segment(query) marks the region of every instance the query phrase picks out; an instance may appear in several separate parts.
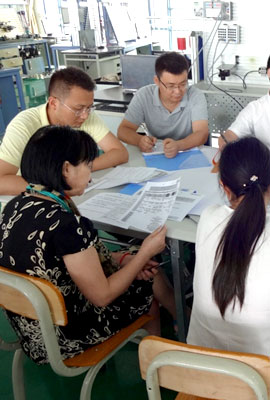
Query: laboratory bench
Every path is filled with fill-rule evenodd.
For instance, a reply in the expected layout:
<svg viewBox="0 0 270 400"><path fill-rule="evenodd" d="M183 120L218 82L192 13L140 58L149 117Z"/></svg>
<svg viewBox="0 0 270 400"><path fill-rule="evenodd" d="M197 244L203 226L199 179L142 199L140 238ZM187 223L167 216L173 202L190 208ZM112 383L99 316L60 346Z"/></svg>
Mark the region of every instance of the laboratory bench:
<svg viewBox="0 0 270 400"><path fill-rule="evenodd" d="M84 70L88 74L95 80L100 78L105 75L112 74L118 75L121 71L120 62L120 55L122 52L122 48L118 47L111 47L107 48L88 50L67 50L62 52L64 59L64 63L67 67L72 66L78 67Z"/></svg>
<svg viewBox="0 0 270 400"><path fill-rule="evenodd" d="M22 47L30 47L42 45L44 48L47 63L47 67L48 71L51 71L51 61L47 39L22 38L20 39L13 39L7 40L0 42L0 53L1 51L5 52L8 48L11 53L12 49ZM34 57L28 60L34 60L35 56ZM15 57L12 54L11 57ZM11 67L16 65L10 65ZM1 58L1 53L0 56Z"/></svg>

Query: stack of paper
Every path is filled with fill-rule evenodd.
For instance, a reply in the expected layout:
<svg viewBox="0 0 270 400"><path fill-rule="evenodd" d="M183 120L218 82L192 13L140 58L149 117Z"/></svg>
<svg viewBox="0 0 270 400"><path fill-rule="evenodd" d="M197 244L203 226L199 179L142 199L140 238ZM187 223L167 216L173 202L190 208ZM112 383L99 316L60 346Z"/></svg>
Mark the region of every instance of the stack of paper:
<svg viewBox="0 0 270 400"><path fill-rule="evenodd" d="M138 183L150 180L155 177L162 176L167 174L167 172L156 168L138 167L128 167L118 166L113 169L108 173L101 178L97 180L93 180L93 183L89 185L89 187L85 190L88 191L94 188L102 189L106 189L114 187L123 185L129 183Z"/></svg>
<svg viewBox="0 0 270 400"><path fill-rule="evenodd" d="M155 183L157 182L148 182L138 196L130 196L117 193L101 193L83 202L79 207L81 214L92 220L112 224L127 229L131 227L148 232L152 232L160 226L164 225L170 213L177 196L179 190L180 180L172 180L174 181Z"/></svg>

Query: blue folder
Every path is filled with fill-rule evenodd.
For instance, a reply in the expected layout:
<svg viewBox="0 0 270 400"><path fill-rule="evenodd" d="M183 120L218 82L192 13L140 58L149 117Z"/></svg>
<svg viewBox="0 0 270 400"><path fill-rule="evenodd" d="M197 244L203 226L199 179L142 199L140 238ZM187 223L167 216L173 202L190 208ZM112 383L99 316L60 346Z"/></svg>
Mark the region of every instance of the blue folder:
<svg viewBox="0 0 270 400"><path fill-rule="evenodd" d="M208 160L202 152L198 149L194 149L178 153L174 158L166 158L164 154L150 155L144 156L145 162L147 167L150 167L162 169L168 171L183 169L189 169L205 167L212 166Z"/></svg>

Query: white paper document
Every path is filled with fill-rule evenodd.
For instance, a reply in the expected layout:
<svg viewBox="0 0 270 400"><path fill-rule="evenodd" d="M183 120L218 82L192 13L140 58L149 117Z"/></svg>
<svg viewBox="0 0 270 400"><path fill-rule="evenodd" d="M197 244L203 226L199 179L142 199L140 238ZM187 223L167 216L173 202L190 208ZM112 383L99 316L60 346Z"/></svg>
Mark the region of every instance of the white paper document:
<svg viewBox="0 0 270 400"><path fill-rule="evenodd" d="M136 196L128 196L123 194L117 193L112 193L104 192L96 195L80 204L78 207L81 214L91 220L106 223L117 226L127 229L129 224L126 222L121 223L120 219L123 214L133 205L136 200Z"/></svg>
<svg viewBox="0 0 270 400"><path fill-rule="evenodd" d="M163 176L168 172L154 168L140 167L128 167L118 166L114 168L108 173L101 178L97 180L93 180L93 183L89 185L89 186L86 190L86 192L94 188L103 189L108 189L114 187L120 186L129 183L138 183L142 182L147 181L154 178L154 177Z"/></svg>
<svg viewBox="0 0 270 400"><path fill-rule="evenodd" d="M79 209L82 215L92 220L110 224L127 229L133 227L146 232L151 232L160 226L165 224L177 196L179 190L180 180L174 180L174 181L158 183L148 182L139 195L130 196L118 193L100 193L80 204Z"/></svg>
<svg viewBox="0 0 270 400"><path fill-rule="evenodd" d="M195 191L181 190L178 194L169 216L168 219L180 222L184 219L197 204L202 200L204 196L199 194Z"/></svg>
<svg viewBox="0 0 270 400"><path fill-rule="evenodd" d="M164 153L163 140L157 140L154 146L153 147L151 152L143 152L143 155L147 156L150 155L158 154L162 154Z"/></svg>
<svg viewBox="0 0 270 400"><path fill-rule="evenodd" d="M179 189L180 179L168 182L148 182L134 204L121 219L121 222L128 222L130 226L148 232L152 232L160 226L164 225L170 213L176 198Z"/></svg>

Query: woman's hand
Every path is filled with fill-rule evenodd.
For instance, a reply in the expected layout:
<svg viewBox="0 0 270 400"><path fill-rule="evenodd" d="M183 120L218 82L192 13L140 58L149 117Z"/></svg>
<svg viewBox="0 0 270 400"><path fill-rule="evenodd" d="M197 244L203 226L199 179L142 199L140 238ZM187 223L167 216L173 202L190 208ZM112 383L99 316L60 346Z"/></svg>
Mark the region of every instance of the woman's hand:
<svg viewBox="0 0 270 400"><path fill-rule="evenodd" d="M140 252L147 255L148 260L149 260L154 256L159 253L163 251L166 245L165 240L167 229L167 228L164 224L164 226L158 228L148 236L145 238L140 248L139 252Z"/></svg>
<svg viewBox="0 0 270 400"><path fill-rule="evenodd" d="M148 270L142 270L136 277L137 280L144 280L146 281L150 279L154 278L155 275L159 272L158 269L159 268L152 268Z"/></svg>
<svg viewBox="0 0 270 400"><path fill-rule="evenodd" d="M130 256L129 260L122 260L127 262L126 267L118 270L107 278L106 277L102 268L98 254L94 246L80 252L63 256L64 262L71 277L80 290L89 301L98 306L103 307L109 304L126 290L132 282L137 276L141 279L148 279L157 273L155 263L151 258L155 255L163 250L165 246L165 237L167 228L164 226L157 229L144 240L140 249L134 257Z"/></svg>
<svg viewBox="0 0 270 400"><path fill-rule="evenodd" d="M137 276L136 279L141 280L148 280L152 278L159 272L158 269L159 263L156 261L150 259L145 265L142 270Z"/></svg>
<svg viewBox="0 0 270 400"><path fill-rule="evenodd" d="M136 279L141 280L148 280L152 278L158 273L158 269L159 263L156 261L150 259L147 262L144 266L142 270L137 274ZM121 265L121 267L123 267L131 261L135 256L136 255L127 255L124 259Z"/></svg>

